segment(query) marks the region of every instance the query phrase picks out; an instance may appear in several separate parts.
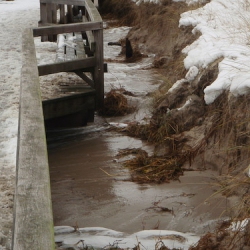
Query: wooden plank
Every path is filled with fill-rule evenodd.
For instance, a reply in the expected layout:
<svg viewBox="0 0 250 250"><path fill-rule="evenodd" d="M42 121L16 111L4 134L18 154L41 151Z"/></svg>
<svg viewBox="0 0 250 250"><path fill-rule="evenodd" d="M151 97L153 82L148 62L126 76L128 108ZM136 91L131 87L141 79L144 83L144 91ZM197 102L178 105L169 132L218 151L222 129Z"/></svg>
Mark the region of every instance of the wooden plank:
<svg viewBox="0 0 250 250"><path fill-rule="evenodd" d="M94 38L96 42L96 49L95 54L96 60L96 64L94 69L93 78L95 85L95 87L97 94L96 93L97 99L97 108L102 108L104 104L104 76L103 51L103 31L101 30L99 31L95 31L93 32Z"/></svg>
<svg viewBox="0 0 250 250"><path fill-rule="evenodd" d="M14 221L12 243L12 250L18 250L36 249L39 250L55 250L54 241L53 222L49 172L46 141L42 104L40 93L40 89L34 41L31 30L28 29L23 32L22 51L21 91L20 94L19 122L18 137L17 164L17 176L14 206Z"/></svg>
<svg viewBox="0 0 250 250"><path fill-rule="evenodd" d="M101 22L90 22L88 23L81 23L69 24L65 24L53 26L41 27L35 28L33 29L33 33L34 37L42 36L46 35L57 34L70 33L75 32L79 32L93 30L99 30L103 28L103 23Z"/></svg>
<svg viewBox="0 0 250 250"><path fill-rule="evenodd" d="M67 72L77 70L81 70L85 71L82 69L90 70L94 67L96 62L96 58L94 57L89 57L91 58L79 59L71 61L64 62L60 62L52 64L42 65L38 66L39 76L40 76L57 73L62 72Z"/></svg>
<svg viewBox="0 0 250 250"><path fill-rule="evenodd" d="M43 101L43 105L44 119L46 120L58 117L64 116L82 111L89 109L95 109L94 99L95 97L95 90L93 89L85 89L84 92L57 98L53 99L45 100Z"/></svg>
<svg viewBox="0 0 250 250"><path fill-rule="evenodd" d="M91 0L85 0L85 7L88 13L90 20L90 21L97 22L102 22L102 19L97 9L94 4Z"/></svg>

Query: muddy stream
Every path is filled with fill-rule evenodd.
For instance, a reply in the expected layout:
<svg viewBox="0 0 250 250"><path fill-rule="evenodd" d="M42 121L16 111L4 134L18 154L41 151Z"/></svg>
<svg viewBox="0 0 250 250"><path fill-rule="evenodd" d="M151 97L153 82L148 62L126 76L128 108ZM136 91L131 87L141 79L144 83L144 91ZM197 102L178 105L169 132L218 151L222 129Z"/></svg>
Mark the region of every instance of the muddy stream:
<svg viewBox="0 0 250 250"><path fill-rule="evenodd" d="M96 115L94 123L81 128L47 131L48 146L54 220L55 226L102 227L128 233L132 233L146 229L176 230L182 232L189 232L200 234L210 231L216 226L216 221L228 215L226 211L228 204L226 198L219 197L208 199L214 192L213 177L218 174L213 170L185 172L184 176L180 177L180 181L174 181L164 184L138 184L130 181L130 172L121 165L127 158L118 158L117 154L120 149L133 148L141 148L152 154L155 147L145 142L108 129L114 124L117 126L136 121L146 121L150 116L150 99L147 94L156 90L161 82L161 77L149 67L152 62L153 55L143 59L140 63L124 63L119 55L121 47L117 46L107 46L108 42L118 41L121 37L125 37L129 29L128 27L105 29L104 40L105 59L109 59L108 66L109 73L105 73L105 93L114 88L123 88L135 95L128 97L130 103L137 106L137 111L131 115L105 119ZM112 62L115 58L116 62Z"/></svg>

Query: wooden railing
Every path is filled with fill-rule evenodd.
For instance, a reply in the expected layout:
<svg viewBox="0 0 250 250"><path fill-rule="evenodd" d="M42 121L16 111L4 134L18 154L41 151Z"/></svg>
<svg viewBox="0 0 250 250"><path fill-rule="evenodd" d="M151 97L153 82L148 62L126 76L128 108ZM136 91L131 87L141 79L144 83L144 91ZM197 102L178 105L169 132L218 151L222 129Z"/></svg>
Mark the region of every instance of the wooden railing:
<svg viewBox="0 0 250 250"><path fill-rule="evenodd" d="M86 35L87 45L89 48L88 58L73 61L57 63L47 65L39 66L39 76L61 72L75 72L81 70L84 72L91 72L94 84L94 88L96 91L96 99L97 109L103 107L104 95L104 72L105 66L103 60L103 21L97 9L91 0L40 0L40 5L41 19L39 22L39 28L34 29L34 36L41 36L42 41L50 40L54 40L57 34L76 32L81 32ZM66 24L61 24L70 21L66 19L74 19L73 11L76 10L82 13L81 22ZM57 12L57 7L61 11ZM57 17L58 12L60 16Z"/></svg>
<svg viewBox="0 0 250 250"><path fill-rule="evenodd" d="M13 235L12 250L50 250L54 249L54 238L52 208L50 185L49 168L48 164L46 140L42 107L42 103L40 93L40 88L33 35L31 29L27 29L23 34L22 49L22 61L21 86L19 116L18 144L17 153L16 186L14 208L14 218Z"/></svg>

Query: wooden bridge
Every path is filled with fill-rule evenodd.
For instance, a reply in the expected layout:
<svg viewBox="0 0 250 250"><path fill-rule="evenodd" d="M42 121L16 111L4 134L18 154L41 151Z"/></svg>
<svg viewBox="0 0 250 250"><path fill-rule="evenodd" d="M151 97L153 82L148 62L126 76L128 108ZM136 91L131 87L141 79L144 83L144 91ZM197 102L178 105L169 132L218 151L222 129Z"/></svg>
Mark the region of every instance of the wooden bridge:
<svg viewBox="0 0 250 250"><path fill-rule="evenodd" d="M57 51L57 59L53 64L39 65L38 68L39 76L64 72L73 72L79 76L86 83L91 87L81 91L82 92L73 96L53 99L54 100L43 101L43 106L45 125L66 126L77 126L86 125L88 120L93 121L94 114L94 110L103 107L104 89L104 71L107 71L107 66L103 62L103 23L98 11L91 0L71 0L69 5L69 1L61 0L40 0L40 7L41 19L39 22L39 28L32 29L34 37L41 36L41 41L54 41L58 40L59 47Z"/></svg>
<svg viewBox="0 0 250 250"><path fill-rule="evenodd" d="M103 25L102 20L96 8L91 0L41 0L41 19L38 28L28 29L23 32L22 53L21 89L20 98L19 119L16 179L16 186L14 208L12 250L55 250L52 208L49 171L44 121L56 118L60 116L66 116L74 114L81 114L85 115L102 106L103 102L104 67L103 60ZM67 98L59 98L56 100L42 102L40 91L39 76L56 73L59 72L74 72L90 85L91 89L83 93L76 94ZM55 41L58 34L63 34L67 39L67 34L73 34L76 39L74 47L63 49L61 59L52 64L37 66L37 64L34 41L33 37L41 36L42 41ZM61 17L57 18L58 9ZM77 23L66 24L72 21Z"/></svg>

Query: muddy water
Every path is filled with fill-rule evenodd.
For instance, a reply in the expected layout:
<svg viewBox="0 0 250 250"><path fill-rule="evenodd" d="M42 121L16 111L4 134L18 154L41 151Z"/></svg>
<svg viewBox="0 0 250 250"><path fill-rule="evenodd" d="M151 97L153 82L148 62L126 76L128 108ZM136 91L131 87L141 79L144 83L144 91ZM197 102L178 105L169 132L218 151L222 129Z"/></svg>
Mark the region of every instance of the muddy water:
<svg viewBox="0 0 250 250"><path fill-rule="evenodd" d="M119 56L120 47L107 47L108 41L118 41L121 36L125 36L129 28L125 27L118 29L105 29L104 43L105 58L121 61L108 64L109 72L105 74L105 93L112 88L124 88L135 95L128 97L130 104L139 107L134 114L113 119L103 119L96 116L95 123L83 128L47 132L48 144L54 219L55 226L67 225L71 226L88 227L93 226L104 227L124 232L131 233L146 229L164 229L201 234L213 229L218 218L222 218L229 215L224 211L229 207L228 202L225 198L219 197L212 199L207 199L214 193L213 178L217 173L211 170L203 171L188 172L178 181L160 185L146 184L137 184L130 181L130 173L121 165L126 158L118 159L117 154L119 149L134 148L141 148L152 154L154 147L145 142L109 130L110 122L120 122L127 123L135 121L145 121L150 115L150 101L147 94L155 90L161 81L158 75L149 68L152 58L145 58L141 63L125 64Z"/></svg>
<svg viewBox="0 0 250 250"><path fill-rule="evenodd" d="M146 143L123 135L108 131L103 127L99 127L100 131L92 132L77 130L58 132L56 136L49 133L49 160L51 172L51 182L54 218L55 225L66 225L84 227L96 226L109 228L119 231L131 233L144 229L151 229L155 228L188 232L202 233L212 230L217 222L213 221L219 218L228 205L226 199L220 197L215 199L207 199L214 193L212 177L217 173L212 171L192 172L186 172L184 176L180 178L180 182L176 181L166 184L157 185L147 184L137 184L129 181L129 172L121 166L123 159L117 158L118 149L127 148L142 148L150 152L153 148Z"/></svg>

